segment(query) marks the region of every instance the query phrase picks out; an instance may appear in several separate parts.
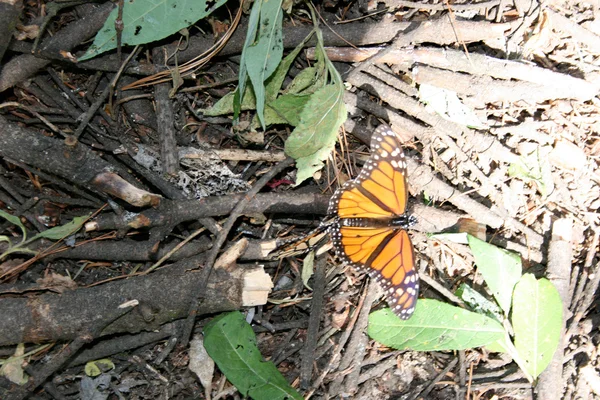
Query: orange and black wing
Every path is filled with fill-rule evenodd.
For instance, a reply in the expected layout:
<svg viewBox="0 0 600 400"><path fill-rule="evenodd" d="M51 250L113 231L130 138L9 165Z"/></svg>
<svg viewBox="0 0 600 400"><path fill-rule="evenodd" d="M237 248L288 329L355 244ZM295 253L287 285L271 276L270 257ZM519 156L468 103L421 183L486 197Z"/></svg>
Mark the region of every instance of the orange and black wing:
<svg viewBox="0 0 600 400"><path fill-rule="evenodd" d="M338 223L329 228L337 256L344 262L368 274L382 285L391 308L401 319L408 319L413 313L419 290L419 282L417 273L415 269L413 247L407 232L403 229L354 227L342 226Z"/></svg>
<svg viewBox="0 0 600 400"><path fill-rule="evenodd" d="M330 201L328 211L328 215L334 215L340 218L387 218L404 214L406 209L408 194L406 182L406 161L398 137L387 125L381 125L374 131L371 141L371 155L356 179L347 182L335 192Z"/></svg>
<svg viewBox="0 0 600 400"><path fill-rule="evenodd" d="M369 227L365 221L387 220L401 216L405 213L407 204L406 161L397 136L389 127L382 125L375 130L371 142L371 156L356 179L345 183L334 195L330 201L328 214L338 219L330 225L329 230L336 253L343 262L368 273L382 285L392 309L400 318L407 319L412 315L418 294L419 285L418 276L415 269L413 248L407 232L399 227L389 227L382 223L380 227ZM361 223L353 223L352 219L363 219Z"/></svg>

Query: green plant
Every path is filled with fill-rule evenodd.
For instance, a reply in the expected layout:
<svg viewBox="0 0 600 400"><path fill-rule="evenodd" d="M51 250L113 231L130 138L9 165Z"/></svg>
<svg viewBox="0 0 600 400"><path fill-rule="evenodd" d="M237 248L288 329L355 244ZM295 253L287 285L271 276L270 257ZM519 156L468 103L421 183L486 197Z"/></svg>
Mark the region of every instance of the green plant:
<svg viewBox="0 0 600 400"><path fill-rule="evenodd" d="M212 116L232 114L237 118L241 110L256 110L256 116L253 127L266 127L275 124L288 124L296 127L285 143L285 153L295 159L298 170L296 185L307 179L323 167L323 162L331 153L337 140L338 130L347 117L346 107L343 101L344 86L341 77L326 55L321 31L318 26L315 11L311 8L314 30L301 44L282 60L282 52L280 34L281 1L275 2L256 0L250 15L248 31L240 62L239 84L236 90L220 99L214 106L203 111L205 115ZM316 35L317 40L316 53L317 62L299 73L286 88L282 89L283 82L292 63L312 35Z"/></svg>
<svg viewBox="0 0 600 400"><path fill-rule="evenodd" d="M236 311L225 314L221 314L210 322L204 329L204 346L210 356L215 362L219 368L244 396L249 396L256 400L302 399L298 392L292 388L272 363L263 361L260 352L257 347L254 332L241 313Z"/></svg>
<svg viewBox="0 0 600 400"><path fill-rule="evenodd" d="M36 235L29 239L27 239L27 232L25 227L21 222L19 218L4 211L0 210L0 217L2 217L21 229L22 233L22 238L20 242L15 245L7 235L0 235L0 241L7 242L8 246L7 250L0 254L0 260L2 260L8 255L12 253L32 254L33 255L37 254L37 252L26 247L29 244L39 239L44 238L52 240L59 240L74 233L82 227L83 223L90 217L88 216L76 217L70 222L64 225L51 228Z"/></svg>
<svg viewBox="0 0 600 400"><path fill-rule="evenodd" d="M155 0L153 1L125 1L123 7L123 20L122 43L126 46L133 46L153 42L164 38L192 25L199 20L209 15L228 0L218 0L209 8L206 0ZM84 54L77 61L83 61L94 57L102 53L117 48L117 33L114 25L118 15L118 8L115 7L94 39L93 43Z"/></svg>
<svg viewBox="0 0 600 400"><path fill-rule="evenodd" d="M549 364L558 345L562 324L562 304L558 292L552 283L544 278L538 280L531 274L522 274L520 256L467 235L469 245L474 255L476 264L497 304L480 295L474 295L472 289L463 286L458 293L474 312L430 299L419 299L413 318L406 321L400 320L388 308L371 313L369 320L369 335L374 339L390 347L423 351L442 350L457 350L485 346L491 351L508 352L530 380L536 379Z"/></svg>

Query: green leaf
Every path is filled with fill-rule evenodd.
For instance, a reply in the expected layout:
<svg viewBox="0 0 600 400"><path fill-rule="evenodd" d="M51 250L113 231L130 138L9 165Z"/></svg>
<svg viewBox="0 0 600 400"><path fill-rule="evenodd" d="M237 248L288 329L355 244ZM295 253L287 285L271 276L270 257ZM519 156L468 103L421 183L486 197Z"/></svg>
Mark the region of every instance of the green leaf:
<svg viewBox="0 0 600 400"><path fill-rule="evenodd" d="M290 53L284 59L277 67L275 71L266 82L265 96L267 103L265 110L265 125L268 126L272 124L288 123L288 114L279 112L276 98L288 72L289 68L305 44L312 35L312 33ZM229 93L223 97L209 109L203 110L204 115L209 116L213 116L224 115L234 113L236 91ZM239 111L256 110L256 99L251 86L243 85L245 92L242 98L242 104L238 106ZM305 101L300 108L296 108L293 113L295 120L299 120L299 112L305 104ZM271 102L275 102L274 108L271 108ZM286 104L287 100L278 100ZM295 106L299 106L298 102L296 102Z"/></svg>
<svg viewBox="0 0 600 400"><path fill-rule="evenodd" d="M46 238L52 240L59 240L74 233L74 232L78 231L89 217L89 215L86 216L76 217L70 222L61 226L57 226L42 232L30 239L30 242L42 238Z"/></svg>
<svg viewBox="0 0 600 400"><path fill-rule="evenodd" d="M332 148L337 139L338 129L345 120L347 113L345 105L343 101L343 89L335 85L328 85L318 90L312 95L302 111L300 115L300 123L292 133L285 144L285 153L297 160L306 157L313 155L321 149L325 147Z"/></svg>
<svg viewBox="0 0 600 400"><path fill-rule="evenodd" d="M508 348L509 348L507 344L506 343L507 338L506 337L504 338L499 340L493 343L486 345L485 347L488 351L492 352L503 353L507 353L509 352Z"/></svg>
<svg viewBox="0 0 600 400"><path fill-rule="evenodd" d="M551 166L548 157L551 147L549 146L543 146L530 153L519 157L518 161L510 165L508 170L509 176L519 178L526 182L534 182L541 195L545 197L554 190L554 183L551 171Z"/></svg>
<svg viewBox="0 0 600 400"><path fill-rule="evenodd" d="M268 104L265 110L265 123L267 126L280 123L286 123L297 127L300 123L300 116L302 111L310 99L310 95L284 94Z"/></svg>
<svg viewBox="0 0 600 400"><path fill-rule="evenodd" d="M509 313L514 286L520 279L522 272L521 261L520 256L516 254L497 247L469 235L468 237L469 245L473 253L478 270L483 276L494 297L507 316Z"/></svg>
<svg viewBox="0 0 600 400"><path fill-rule="evenodd" d="M314 67L307 67L298 73L291 83L288 86L285 90L285 93L290 94L297 94L301 93L309 88L313 88L314 90L308 94L313 93L317 89L323 86L316 87L315 85L318 76L324 72L322 67L321 69Z"/></svg>
<svg viewBox="0 0 600 400"><path fill-rule="evenodd" d="M257 115L264 129L265 129L264 118L264 108L266 100L264 83L275 70L281 61L283 54L283 41L282 32L283 10L281 6L282 0L257 0L262 2L260 13L260 21L258 33L258 39L256 43L247 48L245 56L245 63L248 75L252 84L256 98Z"/></svg>
<svg viewBox="0 0 600 400"><path fill-rule="evenodd" d="M302 275L302 279L304 286L311 290L313 289L308 285L309 280L313 274L314 270L314 264L315 252L311 250L306 256L303 261Z"/></svg>
<svg viewBox="0 0 600 400"><path fill-rule="evenodd" d="M209 15L228 0L216 0L209 9L206 0L129 0L124 2L123 13L123 20L122 43L125 47L148 43L162 39L192 25L200 19ZM115 7L96 36L93 43L83 56L78 59L78 61L86 60L117 47L117 35L114 24L118 14L118 7Z"/></svg>
<svg viewBox="0 0 600 400"><path fill-rule="evenodd" d="M297 175L296 176L296 186L304 181L313 177L314 173L321 170L324 165L323 161L330 155L333 150L335 143L334 143L322 148L312 155L305 157L300 158L296 160Z"/></svg>
<svg viewBox="0 0 600 400"><path fill-rule="evenodd" d="M502 311L497 304L487 299L468 285L463 282L456 292L456 295L460 297L472 310L480 314L484 314L501 322L503 319Z"/></svg>
<svg viewBox="0 0 600 400"><path fill-rule="evenodd" d="M26 229L25 227L17 216L14 216L2 210L0 210L0 217L2 217L7 220L14 225L18 226L21 230L23 235L23 242L26 238Z"/></svg>
<svg viewBox="0 0 600 400"><path fill-rule="evenodd" d="M87 376L94 377L98 376L105 372L106 372L115 368L114 363L109 359L98 359L100 360L95 360L87 362L84 368L84 371Z"/></svg>
<svg viewBox="0 0 600 400"><path fill-rule="evenodd" d="M538 280L531 274L525 274L515 286L513 303L512 322L515 339L515 346L521 358L524 362L524 368L533 378L537 378L550 363L558 345L562 326L562 314L563 308L559 293L552 283L544 278Z"/></svg>
<svg viewBox="0 0 600 400"><path fill-rule="evenodd" d="M265 97L266 103L270 103L276 99L291 66L293 62L311 37L312 37L314 32L311 32L300 44L281 61L271 76L267 79L265 87ZM302 70L299 75L303 73Z"/></svg>
<svg viewBox="0 0 600 400"><path fill-rule="evenodd" d="M205 327L204 345L208 353L225 375L229 381L233 383L243 396L249 396L256 400L301 399L303 398L294 390L271 362L264 362L256 344L256 339L251 327L244 319L242 314L236 311L218 316Z"/></svg>
<svg viewBox="0 0 600 400"><path fill-rule="evenodd" d="M499 322L483 315L475 313L431 299L420 299L417 303L416 309L412 317L408 320L401 320L389 309L385 309L374 312L369 317L368 333L370 337L387 346L399 349L410 349L420 351L458 350L484 346L501 339L504 335L504 329Z"/></svg>
<svg viewBox="0 0 600 400"><path fill-rule="evenodd" d="M250 46L256 40L256 36L260 19L260 13L262 5L262 0L256 0L253 4L248 21L248 26L245 40L240 60L240 68L238 77L238 86L233 94L233 106L234 120L238 119L247 92L246 89L248 74L246 67L246 59L247 51ZM254 98L253 102L254 106L252 109L255 109L256 100Z"/></svg>
<svg viewBox="0 0 600 400"><path fill-rule="evenodd" d="M235 98L238 92L239 87L234 91L229 93L224 96L211 107L207 109L201 110L205 116L217 116L235 113ZM256 109L256 100L251 86L245 86L245 93L243 97L242 104L238 106L240 110L244 111Z"/></svg>

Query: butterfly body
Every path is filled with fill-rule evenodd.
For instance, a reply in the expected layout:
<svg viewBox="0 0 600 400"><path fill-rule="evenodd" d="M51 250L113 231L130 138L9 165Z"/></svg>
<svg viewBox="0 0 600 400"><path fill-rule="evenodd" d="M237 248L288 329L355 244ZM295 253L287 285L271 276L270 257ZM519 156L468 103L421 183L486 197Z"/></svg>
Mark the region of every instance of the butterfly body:
<svg viewBox="0 0 600 400"><path fill-rule="evenodd" d="M416 222L415 218L406 213L408 194L406 180L406 162L398 137L388 126L382 125L374 131L371 141L371 156L356 179L347 182L335 192L329 203L327 228L337 255L344 263L367 273L381 284L392 309L401 319L408 319L412 315L418 295L419 285L418 275L414 267L414 254L412 244L406 230Z"/></svg>
<svg viewBox="0 0 600 400"><path fill-rule="evenodd" d="M348 218L338 219L338 222L343 226L354 227L377 228L392 228L407 229L414 225L417 222L415 217L411 215L401 215L390 218Z"/></svg>

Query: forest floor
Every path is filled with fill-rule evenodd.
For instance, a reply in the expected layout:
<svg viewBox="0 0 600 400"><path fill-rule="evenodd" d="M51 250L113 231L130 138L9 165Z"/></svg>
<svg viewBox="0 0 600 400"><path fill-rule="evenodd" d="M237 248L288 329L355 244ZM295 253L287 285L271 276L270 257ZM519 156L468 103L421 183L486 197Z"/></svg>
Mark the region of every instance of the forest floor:
<svg viewBox="0 0 600 400"><path fill-rule="evenodd" d="M187 31L134 49L126 46L77 63L115 4L101 1L62 8L42 30L42 19L58 3L41 1L16 2L13 12L0 12L0 37L13 39L0 45L0 236L0 399L128 399L244 398L219 369L205 371L197 365L212 365L200 342L204 328L221 312L242 310L256 335L259 351L304 398L399 399L600 399L599 219L600 195L600 3L579 1L493 0L478 2L415 2L403 0L324 2L317 6L327 54L345 82L344 102L348 111L338 145L322 170L296 188L296 171L283 151L291 127L279 124L263 130L252 125L253 111L243 110L236 125L231 115L208 116L205 111L235 88L249 17L244 11L233 36L204 65L172 88L179 75L172 73L163 82L140 86L133 83L164 69L166 54L171 72L209 49L231 26L240 4L233 1ZM370 313L387 306L378 285L353 268L342 266L332 251L316 257L314 276L308 280L302 255L276 260L265 251L277 238L298 237L317 228L327 213L329 199L340 184L356 176L368 157L371 132L383 122L389 125L402 140L408 163L409 211L418 221L409 231L421 280L420 297L461 304L454 292L465 282L491 299L468 245L429 235L456 227L521 256L523 271L553 281L563 302L563 329L553 362L533 383L511 356L477 347L456 351L413 351L388 348L366 335ZM285 55L303 41L312 26L306 5L294 4L282 19ZM286 83L315 63L314 37L291 66ZM118 308L135 299L135 307Z"/></svg>

